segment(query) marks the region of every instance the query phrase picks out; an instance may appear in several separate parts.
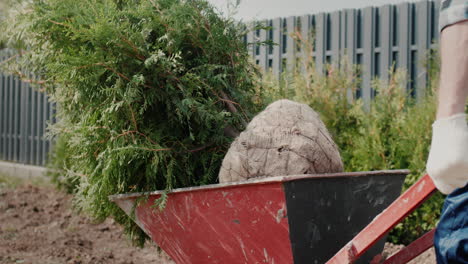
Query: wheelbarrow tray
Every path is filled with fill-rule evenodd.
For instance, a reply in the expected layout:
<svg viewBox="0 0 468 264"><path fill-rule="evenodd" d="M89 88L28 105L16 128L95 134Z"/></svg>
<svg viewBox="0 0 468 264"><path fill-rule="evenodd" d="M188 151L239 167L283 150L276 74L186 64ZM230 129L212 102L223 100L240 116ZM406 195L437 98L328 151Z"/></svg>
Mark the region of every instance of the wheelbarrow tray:
<svg viewBox="0 0 468 264"><path fill-rule="evenodd" d="M405 169L404 170L382 171L286 176L257 179L247 181L177 189L168 194L168 199L165 209L161 211L154 207L155 201L161 196L162 191L147 193L121 194L110 196L111 200L124 210L176 263L274 263L278 264L297 263L324 263L330 258L400 195L404 179L409 172ZM365 254L357 263L368 263L373 257L381 252L385 241L385 237ZM137 199L144 197L148 199Z"/></svg>

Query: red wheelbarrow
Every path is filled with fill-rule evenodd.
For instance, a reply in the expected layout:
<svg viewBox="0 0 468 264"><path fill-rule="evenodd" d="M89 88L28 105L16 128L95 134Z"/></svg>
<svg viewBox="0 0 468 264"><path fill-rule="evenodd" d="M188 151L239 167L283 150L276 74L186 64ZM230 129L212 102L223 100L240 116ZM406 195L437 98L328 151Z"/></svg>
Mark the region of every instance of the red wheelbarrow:
<svg viewBox="0 0 468 264"><path fill-rule="evenodd" d="M370 223L376 225L373 220L400 195L405 176L409 173L406 169L405 170L382 171L289 176L258 179L241 182L177 189L171 192L165 209L161 211L154 208L154 202L163 192L141 193L113 195L109 198L125 211L176 263L274 263L279 264L296 263L325 263L332 258L331 263L368 263L383 250L386 230L375 232L375 227L370 230L373 236L372 241L364 241L360 248L347 242L360 237L360 231ZM145 196L149 198L135 206L136 199Z"/></svg>

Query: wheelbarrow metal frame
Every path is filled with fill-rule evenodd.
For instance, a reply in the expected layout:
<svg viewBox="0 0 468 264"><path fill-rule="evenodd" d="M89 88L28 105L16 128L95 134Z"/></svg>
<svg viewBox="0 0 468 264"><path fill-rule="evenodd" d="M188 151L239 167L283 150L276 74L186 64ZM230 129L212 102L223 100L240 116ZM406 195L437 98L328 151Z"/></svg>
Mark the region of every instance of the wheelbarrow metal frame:
<svg viewBox="0 0 468 264"><path fill-rule="evenodd" d="M384 211L379 215L365 228L357 235L333 257L326 264L349 264L354 262L382 237L386 234L395 226L416 209L436 192L436 188L431 178L427 174L422 177ZM406 248L397 253L384 263L396 263L394 264L406 263L426 250L432 245L434 230L422 237ZM378 255L374 261L378 262Z"/></svg>

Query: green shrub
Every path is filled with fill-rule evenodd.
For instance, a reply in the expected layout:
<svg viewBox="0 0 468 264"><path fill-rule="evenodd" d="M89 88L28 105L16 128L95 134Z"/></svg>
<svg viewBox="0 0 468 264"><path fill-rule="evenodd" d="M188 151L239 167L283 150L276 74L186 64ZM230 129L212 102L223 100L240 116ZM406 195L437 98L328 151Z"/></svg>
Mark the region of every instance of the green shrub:
<svg viewBox="0 0 468 264"><path fill-rule="evenodd" d="M321 75L317 71L309 53L307 59L302 61L293 72L283 74L279 79L269 73L259 83L257 92L263 96L266 103L282 98L287 98L308 104L320 114L322 119L329 129L340 149L346 171L361 171L410 168L411 174L406 178L404 189L408 188L424 173L431 137L431 125L435 116L436 104L433 90L437 87L438 64L436 53L430 60L430 87L425 91L425 95L419 99L412 99L406 88L406 73L402 71L390 71L389 81L374 80L372 86L375 92L375 97L367 104L355 96L357 88L360 84L359 73L361 69L344 61L340 62L338 67L327 66L327 75ZM443 199L442 194L437 194L392 231L389 238L394 243L408 243L435 227L438 220ZM302 50L311 50L309 46Z"/></svg>
<svg viewBox="0 0 468 264"><path fill-rule="evenodd" d="M77 189L79 187L80 179L79 175L74 175L74 173L66 170L72 167L71 163L73 155L69 151L69 145L68 147L69 136L67 133L62 135L58 135L54 143L53 150L49 154L47 161L47 168L48 166L47 174L51 179L52 182L60 189L64 190L68 193L74 193Z"/></svg>
<svg viewBox="0 0 468 264"><path fill-rule="evenodd" d="M51 129L52 134L60 137L51 165L64 177L54 177L59 183L75 193L76 206L101 220L111 216L124 225L128 233L141 244L147 236L118 207L108 201L108 196L112 194L161 190L214 183L223 157L234 135L243 128L256 106L252 104L254 68L251 64L242 37L242 27L232 20L220 17L206 1L161 0L130 1L110 0L45 0L33 2L6 24L9 45L24 50L20 64L10 64L9 69L19 75L24 70L43 76L38 82L60 106L58 121ZM163 205L167 196L163 195L159 205Z"/></svg>

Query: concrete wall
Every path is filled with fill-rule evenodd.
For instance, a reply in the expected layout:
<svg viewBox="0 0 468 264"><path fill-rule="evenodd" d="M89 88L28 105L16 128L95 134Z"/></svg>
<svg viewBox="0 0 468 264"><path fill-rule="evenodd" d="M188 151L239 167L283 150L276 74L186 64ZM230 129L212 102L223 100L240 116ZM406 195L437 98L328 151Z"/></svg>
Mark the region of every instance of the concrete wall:
<svg viewBox="0 0 468 264"><path fill-rule="evenodd" d="M44 167L30 165L26 165L17 163L10 162L0 161L0 174L3 175L7 176L20 178L25 179L36 179L41 178L46 179L46 170L48 170Z"/></svg>

